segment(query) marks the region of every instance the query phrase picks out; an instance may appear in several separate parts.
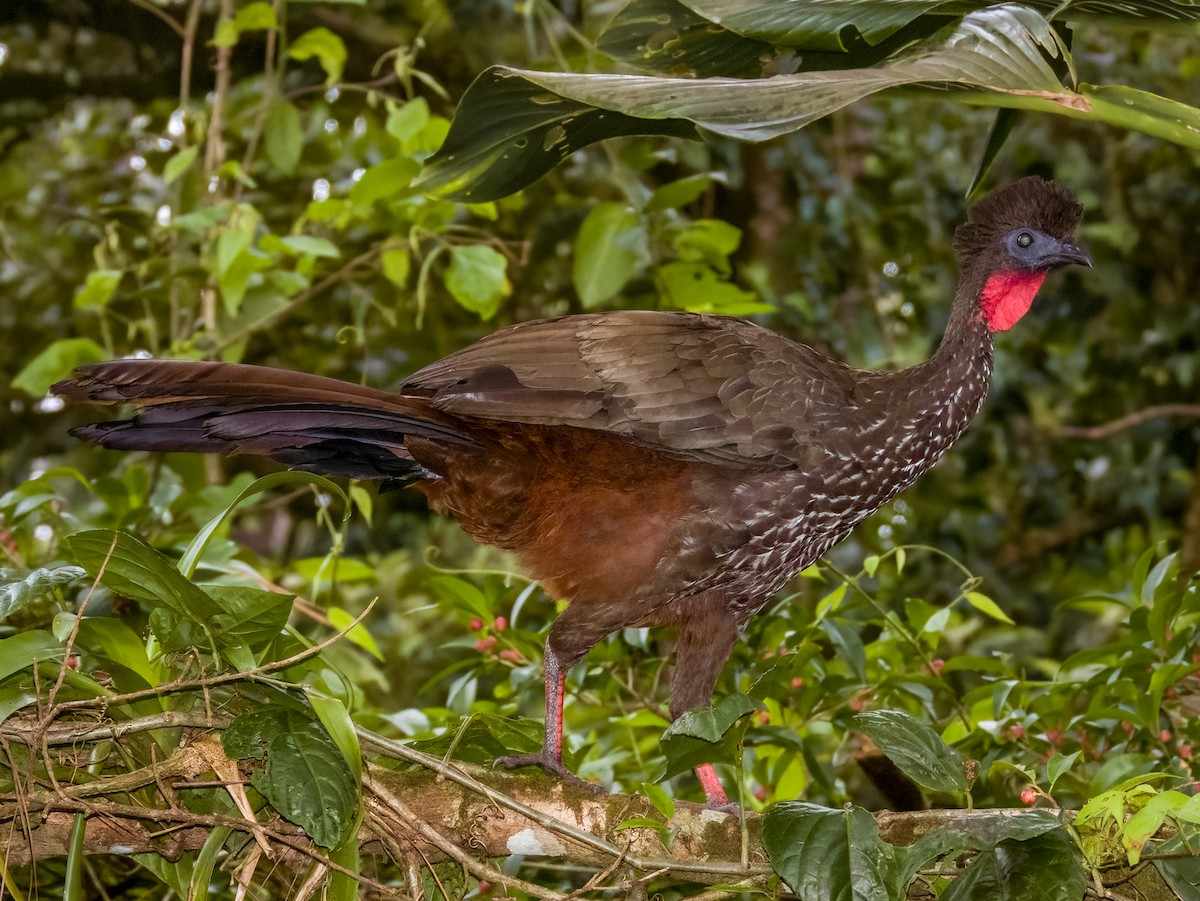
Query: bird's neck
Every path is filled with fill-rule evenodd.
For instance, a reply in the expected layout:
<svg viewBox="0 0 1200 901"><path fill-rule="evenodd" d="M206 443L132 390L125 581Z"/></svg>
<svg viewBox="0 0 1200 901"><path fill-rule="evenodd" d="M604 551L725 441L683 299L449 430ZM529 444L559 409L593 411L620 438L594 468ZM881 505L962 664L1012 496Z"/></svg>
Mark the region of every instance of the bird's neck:
<svg viewBox="0 0 1200 901"><path fill-rule="evenodd" d="M886 386L881 398L886 404L889 432L902 436L907 452L922 462L912 479L939 458L962 433L979 411L990 387L993 358L993 344L989 324L981 309L980 300L987 278L967 276L960 281L944 336L938 348L928 360L910 368L883 375Z"/></svg>

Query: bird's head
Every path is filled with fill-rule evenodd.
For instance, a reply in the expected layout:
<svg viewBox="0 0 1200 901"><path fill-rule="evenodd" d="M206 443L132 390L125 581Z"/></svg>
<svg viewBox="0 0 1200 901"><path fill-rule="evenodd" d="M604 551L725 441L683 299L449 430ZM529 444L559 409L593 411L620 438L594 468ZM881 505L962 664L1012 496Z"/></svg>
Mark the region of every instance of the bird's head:
<svg viewBox="0 0 1200 901"><path fill-rule="evenodd" d="M1090 254L1076 243L1074 232L1082 217L1082 206L1064 186L1035 177L1026 177L1003 188L977 204L970 210L968 218L955 232L955 246L963 259L964 269L971 267L979 276L979 314L991 331L1002 331L1012 327L1028 310L1037 291L1048 272L1056 267L1073 263L1092 265Z"/></svg>

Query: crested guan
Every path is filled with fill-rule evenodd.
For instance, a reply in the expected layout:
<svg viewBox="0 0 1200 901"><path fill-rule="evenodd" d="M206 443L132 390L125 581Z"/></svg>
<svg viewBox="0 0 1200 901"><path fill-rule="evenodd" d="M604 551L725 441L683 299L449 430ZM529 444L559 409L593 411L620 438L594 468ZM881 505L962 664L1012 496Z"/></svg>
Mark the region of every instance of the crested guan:
<svg viewBox="0 0 1200 901"><path fill-rule="evenodd" d="M551 595L572 601L549 631L544 660L547 714L542 751L498 760L509 767L533 764L572 780L562 761L562 711L565 673L605 636L628 626L673 626L678 632L670 715L707 704L741 627L790 579L938 460L977 414L987 392L992 368L992 333L1012 326L1025 314L1049 269L1090 260L1073 238L1083 210L1063 186L1025 177L977 204L954 235L962 267L944 338L928 362L890 373L857 370L746 321L713 315L619 311L524 323L500 331L409 376L397 394L292 371L208 362L129 360L87 365L52 390L69 399L140 406L137 418L78 427L73 434L109 448L258 454L307 470L417 487L437 511L454 517L475 540L510 550ZM711 807L728 803L711 764L696 770Z"/></svg>

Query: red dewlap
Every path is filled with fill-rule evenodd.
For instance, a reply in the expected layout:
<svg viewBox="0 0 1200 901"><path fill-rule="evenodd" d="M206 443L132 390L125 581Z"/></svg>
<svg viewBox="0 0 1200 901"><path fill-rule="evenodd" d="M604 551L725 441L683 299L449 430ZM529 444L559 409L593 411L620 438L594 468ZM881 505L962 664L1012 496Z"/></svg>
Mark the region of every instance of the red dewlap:
<svg viewBox="0 0 1200 901"><path fill-rule="evenodd" d="M1004 331L1016 324L1028 311L1037 292L1046 276L1046 272L1024 272L1008 270L998 272L987 279L981 294L981 309L991 331Z"/></svg>

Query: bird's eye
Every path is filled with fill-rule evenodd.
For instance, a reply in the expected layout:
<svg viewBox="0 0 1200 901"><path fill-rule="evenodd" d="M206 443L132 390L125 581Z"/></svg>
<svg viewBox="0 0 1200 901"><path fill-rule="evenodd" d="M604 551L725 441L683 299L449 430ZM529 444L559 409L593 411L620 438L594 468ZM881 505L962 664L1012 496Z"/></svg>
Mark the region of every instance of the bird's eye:
<svg viewBox="0 0 1200 901"><path fill-rule="evenodd" d="M1017 245L1022 248L1027 248L1031 246L1034 240L1032 235L1028 232L1022 232L1017 236L1016 241Z"/></svg>

